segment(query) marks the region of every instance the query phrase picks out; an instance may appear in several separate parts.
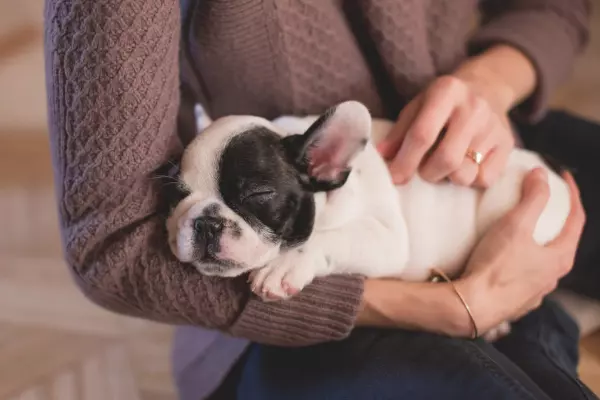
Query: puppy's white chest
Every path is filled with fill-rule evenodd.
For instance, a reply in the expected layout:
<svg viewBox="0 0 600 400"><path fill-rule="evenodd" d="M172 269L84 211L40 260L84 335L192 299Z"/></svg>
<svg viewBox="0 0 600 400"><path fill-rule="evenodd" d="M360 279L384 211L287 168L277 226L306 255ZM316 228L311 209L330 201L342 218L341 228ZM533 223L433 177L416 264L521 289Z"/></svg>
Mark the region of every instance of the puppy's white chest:
<svg viewBox="0 0 600 400"><path fill-rule="evenodd" d="M451 184L441 184L433 185L424 181L417 176L405 185L397 187L398 196L409 239L408 244L409 259L406 267L398 276L405 280L421 281L427 278L432 267L440 268L451 274L458 272L464 263L477 238L477 223L478 193L473 190L465 190Z"/></svg>
<svg viewBox="0 0 600 400"><path fill-rule="evenodd" d="M326 193L318 193L315 197L317 208L317 216L314 230L319 231L335 229L343 229L343 226L363 215L365 211L364 209L365 205L364 192L361 190L362 186L360 181L355 174L352 174L345 185L341 189Z"/></svg>

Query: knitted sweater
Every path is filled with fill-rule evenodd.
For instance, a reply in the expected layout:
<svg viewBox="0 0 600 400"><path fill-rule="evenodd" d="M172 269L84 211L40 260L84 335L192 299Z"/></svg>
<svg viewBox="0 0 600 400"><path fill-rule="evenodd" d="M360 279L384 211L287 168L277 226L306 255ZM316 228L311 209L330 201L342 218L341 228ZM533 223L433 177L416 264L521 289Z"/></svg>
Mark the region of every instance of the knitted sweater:
<svg viewBox="0 0 600 400"><path fill-rule="evenodd" d="M272 118L285 114L319 113L335 103L354 98L366 104L375 116L395 118L402 106L435 77L452 71L470 54L496 43L508 43L523 51L533 61L539 77L536 92L519 107L522 114L534 120L542 114L550 92L567 77L574 58L586 42L589 5L586 0L389 0L334 1L312 0L217 0L189 1L165 0L47 0L45 14L45 49L50 132L65 256L79 287L94 302L116 312L171 323L212 328L261 343L297 346L344 338L352 328L362 293L362 279L354 276L337 276L317 280L299 295L285 302L264 302L252 296L244 277L229 279L202 276L191 267L178 262L168 249L163 217L159 212L159 184L152 177L155 171L180 154L184 146L194 136L192 104L201 102L213 118L238 112ZM479 28L471 30L477 8L483 13Z"/></svg>

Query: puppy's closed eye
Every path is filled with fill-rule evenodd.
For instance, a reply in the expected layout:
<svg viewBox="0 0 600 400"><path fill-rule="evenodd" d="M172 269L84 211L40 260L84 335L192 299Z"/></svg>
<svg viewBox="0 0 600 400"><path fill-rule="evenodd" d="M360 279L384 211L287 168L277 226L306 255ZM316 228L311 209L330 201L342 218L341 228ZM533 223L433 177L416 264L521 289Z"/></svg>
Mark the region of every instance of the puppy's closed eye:
<svg viewBox="0 0 600 400"><path fill-rule="evenodd" d="M242 204L256 204L254 203L262 204L267 202L273 199L276 194L276 192L272 190L262 190L260 191L252 192L245 196L241 199Z"/></svg>

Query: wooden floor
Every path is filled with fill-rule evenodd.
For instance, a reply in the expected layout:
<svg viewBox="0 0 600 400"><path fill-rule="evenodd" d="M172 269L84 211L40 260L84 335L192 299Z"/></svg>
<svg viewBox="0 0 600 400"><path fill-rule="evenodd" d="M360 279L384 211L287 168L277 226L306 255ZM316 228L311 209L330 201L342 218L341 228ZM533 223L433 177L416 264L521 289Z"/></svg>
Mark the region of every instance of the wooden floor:
<svg viewBox="0 0 600 400"><path fill-rule="evenodd" d="M169 355L172 332L171 327L115 315L93 305L74 287L61 256L46 127L41 20L42 0L0 0L0 221L11 230L0 229L0 399L101 399L175 399L169 368ZM571 81L561 89L554 100L555 105L564 107L600 121L600 76L597 72L600 66L600 14L596 11L593 28L593 43L578 63ZM583 379L600 394L600 332L582 340L581 374ZM594 0L595 5L600 9L600 0Z"/></svg>
<svg viewBox="0 0 600 400"><path fill-rule="evenodd" d="M8 323L0 325L0 398L47 400L83 400L104 399L133 400L141 398L132 370L126 348L120 341L95 335L81 334L62 330L20 326L15 324Z"/></svg>

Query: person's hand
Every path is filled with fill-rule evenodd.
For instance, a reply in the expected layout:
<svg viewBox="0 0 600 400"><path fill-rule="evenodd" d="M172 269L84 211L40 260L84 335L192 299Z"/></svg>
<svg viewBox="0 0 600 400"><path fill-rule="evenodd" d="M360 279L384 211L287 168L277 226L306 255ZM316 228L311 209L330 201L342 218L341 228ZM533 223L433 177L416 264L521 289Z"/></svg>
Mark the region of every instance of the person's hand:
<svg viewBox="0 0 600 400"><path fill-rule="evenodd" d="M524 180L521 200L513 210L495 224L479 242L471 256L464 274L456 283L467 299L479 329L483 333L504 321L513 321L539 306L544 296L555 289L559 279L569 272L572 267L578 244L585 221L585 213L579 197L579 191L571 175L565 173L565 179L571 190L571 211L564 227L559 236L545 246L538 245L533 239L534 228L549 198L549 189L545 171L538 169L529 173Z"/></svg>
<svg viewBox="0 0 600 400"><path fill-rule="evenodd" d="M423 179L434 183L448 178L454 183L467 186L475 185L485 187L492 184L505 167L510 152L514 146L514 138L507 117L508 105L494 97L491 93L501 92L501 89L493 89L489 80L470 79L470 75L456 74L437 78L428 88L414 99L402 110L394 127L388 136L378 145L378 149L388 164L394 183L399 184L405 183L418 171ZM482 158L480 166L473 157L473 152L479 152Z"/></svg>

